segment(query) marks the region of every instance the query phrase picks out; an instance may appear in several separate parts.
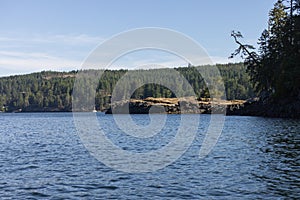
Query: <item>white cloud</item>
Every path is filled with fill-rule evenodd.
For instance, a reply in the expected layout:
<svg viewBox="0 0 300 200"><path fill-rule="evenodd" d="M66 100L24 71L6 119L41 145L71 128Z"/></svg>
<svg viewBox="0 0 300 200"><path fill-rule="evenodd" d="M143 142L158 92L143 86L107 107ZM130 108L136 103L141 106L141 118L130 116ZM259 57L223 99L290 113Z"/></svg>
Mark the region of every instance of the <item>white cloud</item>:
<svg viewBox="0 0 300 200"><path fill-rule="evenodd" d="M52 70L67 71L77 69L83 64L87 67L107 67L105 65L108 60L98 60L100 53L102 58L109 58L109 52L95 52L94 57L83 63L84 59L89 55L90 51L94 49L98 44L104 41L104 38L97 36L82 35L52 35L28 37L21 36L17 37L11 36L0 36L0 76L16 74L21 74L35 72L45 70ZM145 66L154 67L160 66L163 67L174 67L187 66L188 62L181 58L168 52L154 50L140 50L124 55L112 63L109 67L111 69L117 69L126 68L130 69L141 68L145 68ZM188 56L195 62L194 65L199 65L217 63L240 62L239 58L230 59L223 57L211 56L211 57L195 55Z"/></svg>
<svg viewBox="0 0 300 200"><path fill-rule="evenodd" d="M215 56L211 56L211 58L214 64L221 64L232 63L241 62L243 61L242 58L238 57L230 58L230 59L227 57L221 57Z"/></svg>
<svg viewBox="0 0 300 200"><path fill-rule="evenodd" d="M3 58L7 56L7 57L11 57L26 58L40 58L55 59L56 57L51 56L44 53L33 53L35 52L28 53L13 51L0 51L0 57L4 57Z"/></svg>
<svg viewBox="0 0 300 200"><path fill-rule="evenodd" d="M89 44L96 45L104 41L104 38L100 37L92 36L90 36L83 34L79 35L55 35L54 37L50 37L46 39L49 41L51 41L60 42L72 45L85 45Z"/></svg>
<svg viewBox="0 0 300 200"><path fill-rule="evenodd" d="M81 61L71 59L67 59L46 54L42 53L32 53L14 52L0 51L0 76L4 76L18 74L28 73L40 71L45 70L50 70L67 71L80 68Z"/></svg>
<svg viewBox="0 0 300 200"><path fill-rule="evenodd" d="M190 62L172 53L163 50L149 49L141 49L136 51L130 52L120 57L113 61L109 68L114 69L127 68L132 69L149 66L149 67L154 66L160 65L162 67L166 67L170 68L186 66ZM102 52L97 52L97 48L89 58L85 61L85 65L90 67L97 68L101 67L106 68L107 63L111 62L110 57L115 55L116 51L108 52L110 51ZM214 63L214 59L205 54L201 55L188 55L188 58L191 59L193 65L199 65L212 64ZM220 57L219 59L216 61L220 61Z"/></svg>
<svg viewBox="0 0 300 200"><path fill-rule="evenodd" d="M89 53L93 49L101 42L105 40L102 37L85 35L85 34L79 35L56 35L34 36L0 36L0 76L6 75L27 73L45 70L70 70L77 69L80 67L83 60Z"/></svg>
<svg viewBox="0 0 300 200"><path fill-rule="evenodd" d="M96 45L104 41L104 37L94 36L89 36L85 34L81 34L79 35L46 35L40 36L42 35L30 36L0 36L0 43L13 42L19 43L19 45L21 45L20 43L27 43L32 45L36 44L49 43L54 43L66 45L88 45L88 44L92 45Z"/></svg>

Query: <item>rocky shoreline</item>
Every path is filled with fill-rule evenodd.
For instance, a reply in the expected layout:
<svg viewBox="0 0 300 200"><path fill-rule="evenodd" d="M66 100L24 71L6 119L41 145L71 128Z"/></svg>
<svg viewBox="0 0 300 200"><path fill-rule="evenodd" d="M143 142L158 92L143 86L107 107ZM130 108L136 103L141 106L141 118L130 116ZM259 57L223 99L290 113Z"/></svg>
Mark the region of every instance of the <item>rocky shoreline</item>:
<svg viewBox="0 0 300 200"><path fill-rule="evenodd" d="M224 100L212 100L207 98L203 98L197 101L194 97L176 98L155 98L149 97L143 100L131 99L132 100L114 102L111 106L105 113L108 114L143 114L154 113L177 114L203 114L220 113L224 113L228 110L238 110L243 106L246 101L242 100L234 100L230 101Z"/></svg>
<svg viewBox="0 0 300 200"><path fill-rule="evenodd" d="M128 114L126 113L135 114L162 113L169 114L212 114L210 113L216 114L220 113L221 114L241 116L256 116L276 118L300 118L300 102L295 101L279 102L267 103L259 100L259 98L254 98L246 100L213 100L204 98L197 100L191 97L189 98L154 98L150 97L142 100L132 99L129 101L121 101L113 103L109 109L104 113L109 114Z"/></svg>
<svg viewBox="0 0 300 200"><path fill-rule="evenodd" d="M185 98L157 98L150 97L141 100L139 99L133 99L115 102L107 109L100 111L106 114L147 114L151 113L174 114L222 114L238 116L256 116L274 118L283 118L300 119L300 100L288 100L277 102L263 102L258 98L254 98L246 100L212 100L208 98L202 98L197 100L191 97ZM53 108L49 107L40 109L29 107L31 108L9 111L12 112L73 112L72 108ZM93 110L81 110L77 112L90 112Z"/></svg>

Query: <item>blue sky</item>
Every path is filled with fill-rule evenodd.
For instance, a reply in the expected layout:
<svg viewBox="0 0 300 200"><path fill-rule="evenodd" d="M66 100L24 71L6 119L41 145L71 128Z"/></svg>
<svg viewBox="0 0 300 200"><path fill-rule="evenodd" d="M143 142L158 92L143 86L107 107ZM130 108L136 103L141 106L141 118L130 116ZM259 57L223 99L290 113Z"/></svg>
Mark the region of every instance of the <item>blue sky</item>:
<svg viewBox="0 0 300 200"><path fill-rule="evenodd" d="M79 69L83 61L98 44L118 33L136 28L149 27L158 27L171 29L182 33L192 38L205 48L214 63L224 63L238 61L226 59L236 47L230 35L231 30L240 30L245 36L244 42L255 44L263 29L267 27L268 13L276 0L253 0L249 1L241 0L214 1L194 0L111 0L102 1L56 0L43 1L37 0L18 1L14 0L0 0L0 76L28 73L45 70L53 70L66 71L74 69ZM183 61L165 53L153 52L145 52L127 56L114 64L115 68L129 68L147 62L155 63L170 67L185 65Z"/></svg>

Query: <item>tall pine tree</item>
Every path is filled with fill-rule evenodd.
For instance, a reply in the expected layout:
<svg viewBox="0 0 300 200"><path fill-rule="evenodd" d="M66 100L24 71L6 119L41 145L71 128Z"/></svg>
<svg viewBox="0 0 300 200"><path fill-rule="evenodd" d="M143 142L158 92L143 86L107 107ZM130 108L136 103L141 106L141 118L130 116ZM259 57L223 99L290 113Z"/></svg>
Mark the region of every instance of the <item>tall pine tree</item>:
<svg viewBox="0 0 300 200"><path fill-rule="evenodd" d="M253 51L253 47L250 45L244 45L239 40L242 36L240 32L233 32L232 35L239 47L232 55L242 54L244 57L246 66L257 91L263 99L267 99L267 101L275 103L279 101L300 101L300 47L300 29L299 31L300 23L299 0L278 0L269 14L268 28L263 31L258 43L260 46L258 52Z"/></svg>

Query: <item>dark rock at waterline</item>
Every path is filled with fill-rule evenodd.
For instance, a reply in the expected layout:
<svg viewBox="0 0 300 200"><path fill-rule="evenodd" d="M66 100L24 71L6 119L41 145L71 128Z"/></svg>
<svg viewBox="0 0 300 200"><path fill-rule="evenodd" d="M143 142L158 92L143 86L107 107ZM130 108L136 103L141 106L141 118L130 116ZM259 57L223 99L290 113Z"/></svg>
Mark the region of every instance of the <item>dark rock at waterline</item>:
<svg viewBox="0 0 300 200"><path fill-rule="evenodd" d="M144 114L155 113L178 114L203 114L218 113L225 114L226 110L227 109L240 108L245 101L239 100L232 101L204 99L198 100L192 97L178 98L154 98L150 97L142 100L130 99L132 100L114 102L111 106L106 112L106 114Z"/></svg>
<svg viewBox="0 0 300 200"><path fill-rule="evenodd" d="M241 108L237 109L235 108L230 110L229 108L227 111L227 115L231 115L250 116L260 116L264 117L281 118L300 118L300 100L281 100L277 102L275 101L265 101L267 102L262 101L257 98L246 101Z"/></svg>
<svg viewBox="0 0 300 200"><path fill-rule="evenodd" d="M219 100L203 99L197 100L191 97L187 98L154 98L150 97L145 99L141 100L132 99L127 101L121 101L113 103L110 108L106 112L106 114L144 114L155 113L178 114L190 113L197 114L224 114L228 115L251 116L273 117L284 118L300 118L300 101L296 100L289 100L277 102L263 102L258 98L254 98L246 100L233 100L229 101L223 100Z"/></svg>

